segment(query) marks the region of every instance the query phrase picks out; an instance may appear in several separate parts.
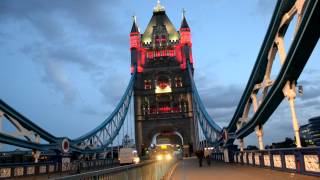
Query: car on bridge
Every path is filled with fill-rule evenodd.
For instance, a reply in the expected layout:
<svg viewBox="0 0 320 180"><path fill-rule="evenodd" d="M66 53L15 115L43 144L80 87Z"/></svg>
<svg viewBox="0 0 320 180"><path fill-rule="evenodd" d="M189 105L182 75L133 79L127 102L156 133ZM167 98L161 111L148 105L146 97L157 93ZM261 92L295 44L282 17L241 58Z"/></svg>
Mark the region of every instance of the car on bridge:
<svg viewBox="0 0 320 180"><path fill-rule="evenodd" d="M180 159L182 158L182 152L181 147L180 145L166 144L157 144L152 150L151 148L150 155L151 159L155 159L160 161L165 160L169 161L175 158Z"/></svg>
<svg viewBox="0 0 320 180"><path fill-rule="evenodd" d="M119 151L119 157L118 157L120 165L131 164L138 164L140 161L140 159L138 155L137 150L136 150L133 148L121 148Z"/></svg>

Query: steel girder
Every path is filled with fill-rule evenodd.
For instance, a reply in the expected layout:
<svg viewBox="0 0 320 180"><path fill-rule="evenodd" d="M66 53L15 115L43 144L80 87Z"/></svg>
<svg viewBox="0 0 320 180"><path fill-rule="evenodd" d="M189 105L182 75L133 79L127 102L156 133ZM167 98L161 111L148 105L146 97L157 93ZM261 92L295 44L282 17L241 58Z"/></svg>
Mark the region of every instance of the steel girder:
<svg viewBox="0 0 320 180"><path fill-rule="evenodd" d="M34 142L29 141L20 139L13 136L8 135L6 134L0 133L0 142L3 143L13 145L19 147L36 150L42 151L55 150L57 149L58 143L42 144L41 144Z"/></svg>
<svg viewBox="0 0 320 180"><path fill-rule="evenodd" d="M7 120L16 130L12 132L7 131L3 129L0 129L0 143L11 145L24 148L40 151L57 150L61 150L60 146L61 138L56 137L47 132L19 113L4 102L0 99L0 119L1 117L0 124L3 120Z"/></svg>
<svg viewBox="0 0 320 180"><path fill-rule="evenodd" d="M234 114L229 124L226 129L228 133L234 133L237 129L236 125L238 121L242 116L243 112L244 113L247 102L250 101L250 96L256 84L260 84L263 80L267 65L269 49L273 46L274 40L278 31L278 29L281 23L281 17L290 9L291 9L294 4L295 0L278 0L267 31L266 35L264 39L257 58L252 71L245 89Z"/></svg>
<svg viewBox="0 0 320 180"><path fill-rule="evenodd" d="M319 24L320 14L320 5L319 0L310 0L305 2L302 15L295 35L287 54L283 57L283 64L281 69L274 83L259 106L256 112L250 120L240 129L236 133L237 138L242 138L250 134L255 128L259 124L264 124L269 118L284 98L283 89L288 81L289 82L296 83L317 43L320 36L320 28ZM281 26L278 33L283 37L284 32Z"/></svg>
<svg viewBox="0 0 320 180"><path fill-rule="evenodd" d="M287 82L296 83L296 81L300 75L319 38L319 29L318 20L320 19L319 12L319 1L305 1L301 0L293 1L278 0L273 16L266 35L247 85L234 115L229 125L226 129L228 134L234 134L233 138L229 138L225 144L229 144L233 142L235 138L243 138L253 132L257 126L261 126L265 123L284 98L283 89ZM284 49L284 42L283 38L290 23L296 14L298 14L297 22L293 40L289 47L291 47L286 55ZM282 66L276 80L270 80L270 74L275 55L279 50L279 53ZM248 116L248 112L252 104L254 107L254 114L250 119ZM262 89L262 99L260 99L261 103L257 102L257 92ZM220 138L220 142L224 141Z"/></svg>
<svg viewBox="0 0 320 180"><path fill-rule="evenodd" d="M54 136L48 132L41 128L35 124L30 120L19 113L0 99L0 114L2 111L2 113L6 118L10 119L15 120L24 128L29 131L31 131L37 134L42 138L47 141L50 142L56 142L58 138Z"/></svg>

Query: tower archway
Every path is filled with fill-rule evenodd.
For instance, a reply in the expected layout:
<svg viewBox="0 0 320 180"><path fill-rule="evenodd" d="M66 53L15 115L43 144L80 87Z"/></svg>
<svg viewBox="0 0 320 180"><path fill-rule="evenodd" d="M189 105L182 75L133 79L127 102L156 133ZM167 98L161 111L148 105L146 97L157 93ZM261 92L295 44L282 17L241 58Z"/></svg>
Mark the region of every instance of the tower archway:
<svg viewBox="0 0 320 180"><path fill-rule="evenodd" d="M152 144L177 144L182 145L184 144L183 137L178 131L174 131L172 132L156 133L153 137L151 143ZM167 142L166 139L169 139Z"/></svg>

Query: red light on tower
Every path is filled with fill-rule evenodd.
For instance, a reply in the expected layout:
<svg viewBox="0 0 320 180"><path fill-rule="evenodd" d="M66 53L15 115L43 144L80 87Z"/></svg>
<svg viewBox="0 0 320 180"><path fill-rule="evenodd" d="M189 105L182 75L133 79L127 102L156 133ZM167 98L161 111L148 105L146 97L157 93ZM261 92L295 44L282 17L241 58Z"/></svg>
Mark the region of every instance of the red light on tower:
<svg viewBox="0 0 320 180"><path fill-rule="evenodd" d="M192 43L191 40L191 36L190 29L185 17L185 10L183 10L183 17L180 29L180 43L184 45L185 44L189 44L187 45L191 47Z"/></svg>
<svg viewBox="0 0 320 180"><path fill-rule="evenodd" d="M140 46L140 33L138 32L134 32L130 33L130 49L135 48L139 48Z"/></svg>
<svg viewBox="0 0 320 180"><path fill-rule="evenodd" d="M177 58L180 63L180 68L184 70L187 68L187 59L189 59L190 63L193 64L192 51L191 53L192 45L191 34L190 29L185 17L185 11L183 11L183 17L180 29L180 39L179 48L181 52L181 55L177 54ZM182 58L181 59L181 60L178 59Z"/></svg>
<svg viewBox="0 0 320 180"><path fill-rule="evenodd" d="M161 89L165 89L167 87L167 83L161 82L159 85L159 86Z"/></svg>
<svg viewBox="0 0 320 180"><path fill-rule="evenodd" d="M188 28L181 28L180 31L180 43L183 44L188 44L190 47L192 43L191 40L191 36L190 29Z"/></svg>

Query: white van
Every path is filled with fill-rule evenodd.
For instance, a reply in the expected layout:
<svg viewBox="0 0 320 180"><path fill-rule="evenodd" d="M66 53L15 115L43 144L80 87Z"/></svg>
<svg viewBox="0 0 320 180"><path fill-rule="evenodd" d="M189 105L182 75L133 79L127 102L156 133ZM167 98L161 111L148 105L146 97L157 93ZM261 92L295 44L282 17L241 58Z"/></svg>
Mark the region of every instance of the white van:
<svg viewBox="0 0 320 180"><path fill-rule="evenodd" d="M121 148L119 151L119 157L118 155L119 159L118 157L120 164L120 165L127 164L132 164L132 163L136 164L140 162L140 158L138 156L137 151L133 148Z"/></svg>

